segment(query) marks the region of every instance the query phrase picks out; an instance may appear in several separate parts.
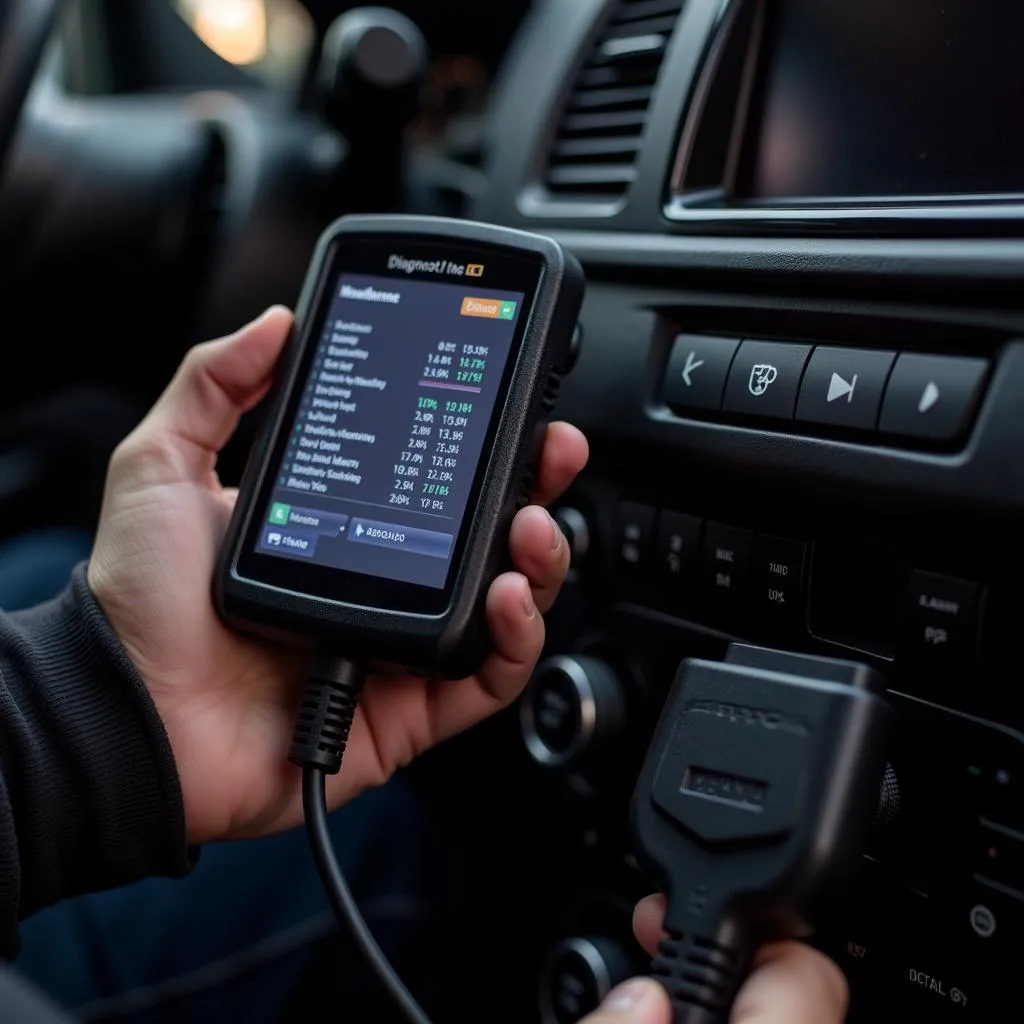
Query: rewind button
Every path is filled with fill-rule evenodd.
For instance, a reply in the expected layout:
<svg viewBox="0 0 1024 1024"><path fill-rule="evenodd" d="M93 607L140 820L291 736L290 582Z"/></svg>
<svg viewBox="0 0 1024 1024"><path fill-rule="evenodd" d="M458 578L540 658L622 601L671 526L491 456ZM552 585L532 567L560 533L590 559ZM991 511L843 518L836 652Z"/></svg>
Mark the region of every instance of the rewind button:
<svg viewBox="0 0 1024 1024"><path fill-rule="evenodd" d="M875 430L888 376L896 357L894 352L819 346L813 352L802 381L796 411L796 420L861 430Z"/></svg>
<svg viewBox="0 0 1024 1024"><path fill-rule="evenodd" d="M739 342L735 339L683 334L676 337L667 367L664 388L665 404L677 411L698 409L716 411L721 409L725 385Z"/></svg>

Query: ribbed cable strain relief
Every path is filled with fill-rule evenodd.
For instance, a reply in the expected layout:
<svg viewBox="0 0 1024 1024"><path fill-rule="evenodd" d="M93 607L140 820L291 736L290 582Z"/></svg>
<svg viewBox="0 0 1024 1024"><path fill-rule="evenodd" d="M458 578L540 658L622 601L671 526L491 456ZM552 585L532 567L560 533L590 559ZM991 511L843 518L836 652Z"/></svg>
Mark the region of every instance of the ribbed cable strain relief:
<svg viewBox="0 0 1024 1024"><path fill-rule="evenodd" d="M710 940L671 931L659 944L659 954L652 962L652 974L665 988L673 1004L674 1024L725 1024L728 1020L733 1002L744 978L745 963L737 953Z"/></svg>
<svg viewBox="0 0 1024 1024"><path fill-rule="evenodd" d="M293 734L289 757L291 763L302 768L316 768L329 775L337 774L340 770L345 749L363 687L363 677L361 671L349 661L323 658L319 660L306 685Z"/></svg>

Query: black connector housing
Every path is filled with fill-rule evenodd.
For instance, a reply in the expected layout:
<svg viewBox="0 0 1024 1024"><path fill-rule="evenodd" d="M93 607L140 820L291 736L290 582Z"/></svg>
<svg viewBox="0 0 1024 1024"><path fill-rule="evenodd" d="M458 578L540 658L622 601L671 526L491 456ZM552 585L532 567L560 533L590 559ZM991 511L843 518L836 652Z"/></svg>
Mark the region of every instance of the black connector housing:
<svg viewBox="0 0 1024 1024"><path fill-rule="evenodd" d="M632 824L638 858L667 894L666 938L653 968L672 996L678 1021L724 1021L757 947L768 941L809 936L825 908L841 893L858 866L872 818L877 808L891 720L881 675L858 664L732 644L723 663L689 660L682 663L659 722L633 799Z"/></svg>

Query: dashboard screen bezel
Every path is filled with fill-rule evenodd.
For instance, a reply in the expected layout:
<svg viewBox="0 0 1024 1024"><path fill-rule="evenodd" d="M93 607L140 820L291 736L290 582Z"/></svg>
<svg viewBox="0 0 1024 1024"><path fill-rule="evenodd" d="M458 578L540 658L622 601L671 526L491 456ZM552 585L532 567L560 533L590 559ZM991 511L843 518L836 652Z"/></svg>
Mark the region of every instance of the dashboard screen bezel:
<svg viewBox="0 0 1024 1024"><path fill-rule="evenodd" d="M758 198L744 193L760 129L758 121L765 85L766 61L773 37L772 4L767 0L734 0L723 11L709 37L686 99L679 129L679 139L662 215L679 229L717 234L817 235L838 232L851 235L908 236L991 234L997 223L1019 226L1024 217L1024 191L1007 193L905 194L858 196L795 196ZM736 94L732 125L724 126L731 138L718 183L694 188L687 185L687 173L694 157L693 146L701 131L723 68L735 75L724 58L732 44L747 49L742 68L743 81L731 85Z"/></svg>

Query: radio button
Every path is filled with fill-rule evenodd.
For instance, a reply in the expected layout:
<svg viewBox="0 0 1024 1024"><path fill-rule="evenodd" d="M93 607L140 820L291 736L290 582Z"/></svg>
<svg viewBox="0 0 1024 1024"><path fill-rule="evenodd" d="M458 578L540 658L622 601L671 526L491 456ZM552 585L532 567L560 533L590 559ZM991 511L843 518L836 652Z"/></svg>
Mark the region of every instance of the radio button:
<svg viewBox="0 0 1024 1024"><path fill-rule="evenodd" d="M752 598L753 610L756 616L768 616L775 622L791 627L798 625L802 606L806 547L802 542L762 535L757 537L752 575Z"/></svg>
<svg viewBox="0 0 1024 1024"><path fill-rule="evenodd" d="M988 370L988 362L980 359L901 354L897 361L887 387L878 428L885 433L937 441L950 441L965 433L981 396Z"/></svg>
<svg viewBox="0 0 1024 1024"><path fill-rule="evenodd" d="M659 516L656 544L656 559L659 571L663 577L684 587L692 584L697 566L702 522L699 518L671 511L663 511Z"/></svg>
<svg viewBox="0 0 1024 1024"><path fill-rule="evenodd" d="M795 419L800 421L874 431L877 424L883 393L897 353L845 348L818 347L812 355L801 385Z"/></svg>
<svg viewBox="0 0 1024 1024"><path fill-rule="evenodd" d="M743 342L733 362L725 392L724 409L728 412L773 419L792 420L803 370L811 353L811 346L749 340Z"/></svg>
<svg viewBox="0 0 1024 1024"><path fill-rule="evenodd" d="M911 576L904 633L904 653L917 663L927 665L933 670L947 675L959 669L970 656L974 640L979 587L976 583L915 570Z"/></svg>
<svg viewBox="0 0 1024 1024"><path fill-rule="evenodd" d="M743 598L748 579L753 535L750 531L719 523L709 522L706 527L702 549L702 569L706 591L715 598L738 604Z"/></svg>
<svg viewBox="0 0 1024 1024"><path fill-rule="evenodd" d="M682 334L675 339L665 377L664 396L666 404L675 409L701 409L715 411L720 410L727 377L740 341L733 339Z"/></svg>
<svg viewBox="0 0 1024 1024"><path fill-rule="evenodd" d="M629 570L634 570L646 567L650 559L656 514L656 510L652 507L631 502L622 502L619 508L615 551L617 560L621 566Z"/></svg>

